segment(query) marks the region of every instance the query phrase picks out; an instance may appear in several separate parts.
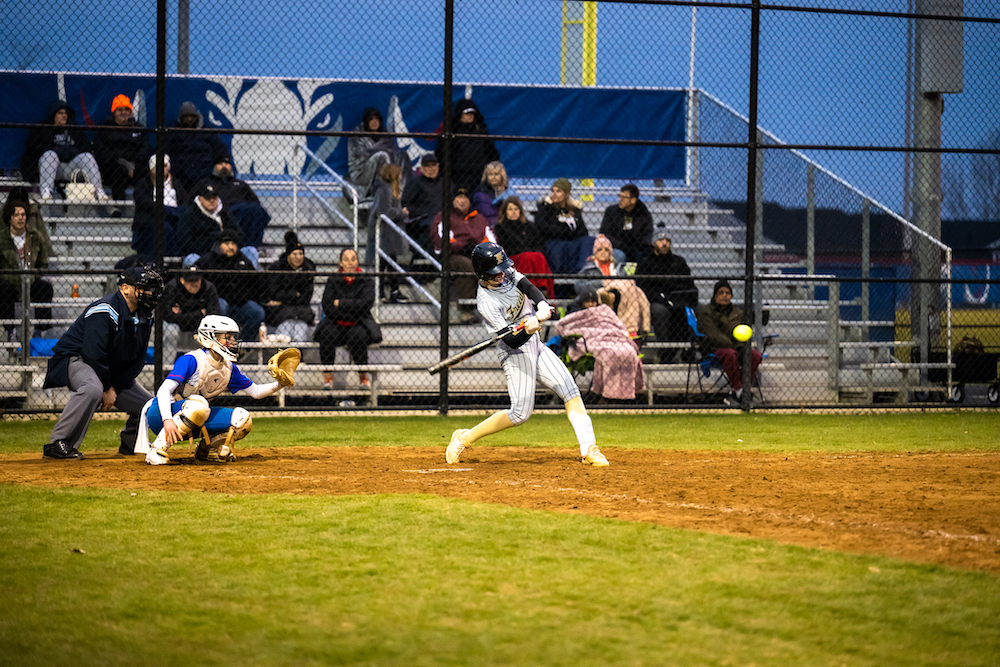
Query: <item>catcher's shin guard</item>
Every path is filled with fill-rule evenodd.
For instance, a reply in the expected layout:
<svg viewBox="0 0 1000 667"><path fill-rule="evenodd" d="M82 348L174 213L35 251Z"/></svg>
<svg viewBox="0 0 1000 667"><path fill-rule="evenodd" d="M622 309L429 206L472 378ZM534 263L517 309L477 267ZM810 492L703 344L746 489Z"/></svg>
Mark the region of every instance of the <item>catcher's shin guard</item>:
<svg viewBox="0 0 1000 667"><path fill-rule="evenodd" d="M193 433L200 430L211 414L211 409L207 400L201 395L192 395L184 401L179 412L173 418L182 439L191 437ZM170 461L167 451L171 445L166 440L165 430L161 429L146 456L146 462L152 465L161 465Z"/></svg>
<svg viewBox="0 0 1000 667"><path fill-rule="evenodd" d="M229 429L224 433L219 433L212 437L203 439L195 452L196 459L214 463L224 463L237 460L233 448L236 441L243 439L252 430L252 418L249 412L243 408L235 408L233 412Z"/></svg>

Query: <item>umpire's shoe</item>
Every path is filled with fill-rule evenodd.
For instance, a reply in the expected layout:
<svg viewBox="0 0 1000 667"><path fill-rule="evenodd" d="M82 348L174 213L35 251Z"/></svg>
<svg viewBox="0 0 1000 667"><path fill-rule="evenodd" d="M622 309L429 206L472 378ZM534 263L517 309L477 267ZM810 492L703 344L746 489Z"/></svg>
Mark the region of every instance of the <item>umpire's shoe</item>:
<svg viewBox="0 0 1000 667"><path fill-rule="evenodd" d="M70 447L66 441L62 440L45 445L43 449L43 458L54 460L79 460L84 458L82 453Z"/></svg>

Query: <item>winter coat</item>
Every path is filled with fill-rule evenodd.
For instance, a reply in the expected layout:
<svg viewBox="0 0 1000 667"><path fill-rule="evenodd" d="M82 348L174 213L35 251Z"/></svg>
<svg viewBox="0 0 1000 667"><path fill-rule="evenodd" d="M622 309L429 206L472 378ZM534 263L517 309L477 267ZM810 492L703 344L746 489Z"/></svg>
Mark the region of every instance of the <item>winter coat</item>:
<svg viewBox="0 0 1000 667"><path fill-rule="evenodd" d="M477 188L473 193L471 202L472 208L476 210L487 219L487 223L492 227L496 225L499 217L500 207L507 198L511 196L516 196L516 192L512 187L508 187L502 194L496 195L492 186L485 182L481 182Z"/></svg>
<svg viewBox="0 0 1000 667"><path fill-rule="evenodd" d="M525 252L539 252L544 253L546 240L543 234L536 224L530 221L524 222L509 220L504 220L494 228L498 244L502 246L509 257Z"/></svg>
<svg viewBox="0 0 1000 667"><path fill-rule="evenodd" d="M261 300L260 275L243 273L237 274L223 273L223 271L254 271L254 266L240 250L232 257L228 257L216 248L206 255L202 255L195 265L216 285L220 299L225 299L231 307L240 306L251 300L256 301Z"/></svg>
<svg viewBox="0 0 1000 667"><path fill-rule="evenodd" d="M348 160L349 180L354 183L367 186L370 182L364 182L368 176L366 168L367 163L371 156L379 152L384 152L390 155L401 152L394 137L387 136L384 126L379 131L361 136L352 136L348 138ZM354 132L368 132L363 121L354 128ZM409 174L404 174L404 179Z"/></svg>
<svg viewBox="0 0 1000 667"><path fill-rule="evenodd" d="M653 230L653 221L652 216L645 204L639 200L631 212L627 212L616 205L611 205L605 210L600 229L600 233L608 237L615 248L624 251L629 261L637 261L651 250L651 242Z"/></svg>
<svg viewBox="0 0 1000 667"><path fill-rule="evenodd" d="M28 134L21 163L21 172L24 179L30 182L39 182L39 159L45 151L56 150L61 162L68 162L81 153L93 153L93 146L82 129L61 130L54 125L54 115L61 109L66 109L68 113L67 125L73 125L77 123L75 111L64 101L56 100L51 103L45 117L42 121L46 126L33 128ZM69 143L61 143L65 139Z"/></svg>
<svg viewBox="0 0 1000 667"><path fill-rule="evenodd" d="M450 220L451 253L470 256L475 246L487 239L486 234L487 226L485 218L473 210L464 216L453 208ZM436 252L440 254L442 246L443 221L441 212L435 216L431 231L431 242Z"/></svg>
<svg viewBox="0 0 1000 667"><path fill-rule="evenodd" d="M217 315L221 313L217 288L212 282L203 277L201 287L197 293L191 294L181 283L179 278L172 278L166 285L160 301L164 305L163 316L166 322L177 324L182 331L196 331L204 315ZM172 309L174 305L179 306L181 313L174 313Z"/></svg>
<svg viewBox="0 0 1000 667"><path fill-rule="evenodd" d="M705 354L709 354L720 348L737 348L743 344L732 338L732 331L738 325L744 323L743 311L732 304L724 307L711 301L697 309L697 323L700 333L704 334L701 344L701 349Z"/></svg>
<svg viewBox="0 0 1000 667"><path fill-rule="evenodd" d="M179 181L186 191L190 191L197 182L211 174L215 163L215 157L223 152L229 153L225 143L215 134L174 131L165 134L165 153L170 156L172 176ZM204 126L203 117L199 111L197 129ZM182 129L179 120L172 126L176 130Z"/></svg>
<svg viewBox="0 0 1000 667"><path fill-rule="evenodd" d="M184 206L177 223L176 232L180 255L186 255L192 253L203 255L210 251L220 232L224 229L232 229L242 236L240 226L230 219L227 212L224 208L219 212L220 221L206 214L198 205L198 198L194 197L192 201Z"/></svg>
<svg viewBox="0 0 1000 667"><path fill-rule="evenodd" d="M442 180L440 176L432 180L421 174L408 180L402 194L401 201L403 207L407 208L410 220L415 221L420 220L425 225L429 226L435 215L441 211L442 197Z"/></svg>
<svg viewBox="0 0 1000 667"><path fill-rule="evenodd" d="M106 170L106 165L115 164L120 158L134 164L135 178L137 181L144 174L148 172L148 159L151 152L149 137L149 132L133 118L129 119L124 126L119 126L115 121L114 115L110 114L106 119L103 126L96 131L94 154L102 171ZM131 132L105 128L120 128L131 127Z"/></svg>
<svg viewBox="0 0 1000 667"><path fill-rule="evenodd" d="M13 188L3 206L4 213L16 204L25 206L27 215L26 229L36 231L42 240L42 244L46 258L53 255L53 249L47 226L41 214L41 206L36 202L32 200L26 200L19 197L15 197L17 188ZM47 268L47 258L45 265L36 267L42 269ZM26 190L23 195L27 197Z"/></svg>
<svg viewBox="0 0 1000 667"><path fill-rule="evenodd" d="M375 296L374 283L371 278L359 272L349 276L339 273L331 275L328 280L322 298L322 306L325 317L333 322L349 325L361 322L367 319L371 319L371 309L374 304ZM334 301L338 301L338 305L334 307Z"/></svg>
<svg viewBox="0 0 1000 667"><path fill-rule="evenodd" d="M148 173L147 176L136 182L134 189L135 213L133 221L133 230L142 229L153 229L155 225L156 207L154 185ZM174 189L177 208L183 205L191 205L191 199L176 178L171 174L170 179L170 186Z"/></svg>
<svg viewBox="0 0 1000 667"><path fill-rule="evenodd" d="M40 271L48 267L49 254L44 239L37 229L26 227L25 248L26 266L28 270ZM0 269L17 271L21 270L17 250L8 228L0 233ZM20 276L16 274L4 274L0 277L19 291L21 285Z"/></svg>
<svg viewBox="0 0 1000 667"><path fill-rule="evenodd" d="M465 188L471 193L481 181L485 166L490 162L500 160L500 154L493 141L488 135L488 129L483 116L473 100L458 100L454 108L452 128L452 133L479 135L468 137L455 137L452 141L451 157L452 161L451 171L453 188ZM461 112L467 105L475 108L473 122L468 124L459 123ZM443 161L444 143L439 141L435 151L439 161Z"/></svg>
<svg viewBox="0 0 1000 667"><path fill-rule="evenodd" d="M546 240L574 240L588 235L588 231L582 217L582 204L578 201L570 198L561 206L554 204L548 195L538 201L534 220Z"/></svg>
<svg viewBox="0 0 1000 667"><path fill-rule="evenodd" d="M636 283L646 294L650 302L669 306L671 301L675 307L695 307L697 303L697 290L689 268L685 260L672 252L661 254L652 252L645 255L639 262L635 270ZM657 275L665 276L672 275L689 277L663 278L643 277Z"/></svg>
<svg viewBox="0 0 1000 667"><path fill-rule="evenodd" d="M268 269L271 273L267 278L268 295L265 301L271 300L281 302L278 306L265 306L267 320L270 325L275 326L289 319L301 320L310 326L316 318L311 305L314 288L314 276L310 273L316 271L316 264L306 257L300 269L293 269L288 262L288 252L281 255Z"/></svg>
<svg viewBox="0 0 1000 667"><path fill-rule="evenodd" d="M134 314L130 312L126 301L119 290L90 304L62 336L53 348L53 357L49 360L44 388L50 388L67 386L69 382L69 362L72 357L78 356L95 371L102 384L102 390L106 391L112 387L119 393L131 386L144 364L151 331L154 324L153 314L140 306Z"/></svg>
<svg viewBox="0 0 1000 667"><path fill-rule="evenodd" d="M638 356L638 344L631 338L627 328L607 305L601 304L595 307L580 310L567 315L555 323L556 335L581 334L582 338L574 343L569 352L570 359L575 360L587 353L594 355L595 362L591 391L607 398L616 399L634 399L637 391L642 392L644 384L642 363Z"/></svg>

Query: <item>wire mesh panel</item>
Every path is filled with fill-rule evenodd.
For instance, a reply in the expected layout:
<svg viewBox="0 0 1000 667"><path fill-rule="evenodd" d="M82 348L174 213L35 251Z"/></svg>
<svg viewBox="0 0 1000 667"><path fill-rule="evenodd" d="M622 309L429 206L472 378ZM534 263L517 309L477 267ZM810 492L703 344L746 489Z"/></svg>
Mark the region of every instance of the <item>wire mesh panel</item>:
<svg viewBox="0 0 1000 667"><path fill-rule="evenodd" d="M469 255L481 240L499 242L560 315L606 305L627 334L614 363L599 355L590 369L578 333L550 322L542 332L592 405L712 406L746 379L767 407L832 406L950 399L986 405L996 400L997 188L998 130L983 121L997 105L996 2L800 3L756 7L541 0L494 4L425 0L374 7L370 4L175 2L130 4L84 3L65 8L9 1L0 16L9 37L0 56L0 189L11 242L3 246L3 343L0 388L7 409L59 409L68 391L43 389L46 363L59 339L90 303L117 289L116 273L131 261L155 263L168 282L142 383L153 389L181 352L200 346L193 335L202 316L219 311L236 319L245 343L241 365L254 380L266 381L266 359L280 347L296 345L304 354L297 384L267 401L280 406L507 407L507 379L492 348L433 376L426 368L496 333L475 306L479 285ZM720 284L726 282L762 356L759 372L729 374L719 395L704 386L720 374L697 325L709 326ZM608 370L638 376L630 389L606 390ZM559 405L558 396L540 386L535 402Z"/></svg>

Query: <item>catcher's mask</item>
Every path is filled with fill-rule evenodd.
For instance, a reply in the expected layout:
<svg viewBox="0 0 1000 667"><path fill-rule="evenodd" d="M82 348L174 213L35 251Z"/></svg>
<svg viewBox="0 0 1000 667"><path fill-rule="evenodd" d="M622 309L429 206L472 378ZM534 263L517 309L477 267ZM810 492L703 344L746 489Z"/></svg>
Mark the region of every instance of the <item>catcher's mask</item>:
<svg viewBox="0 0 1000 667"><path fill-rule="evenodd" d="M513 263L500 245L490 242L484 242L477 245L472 252L471 258L473 269L479 279L485 282L493 281L500 274L507 278Z"/></svg>
<svg viewBox="0 0 1000 667"><path fill-rule="evenodd" d="M236 322L228 317L217 315L207 315L200 322L196 336L196 340L204 347L216 352L224 358L232 362L239 358L241 341L239 335L240 331Z"/></svg>
<svg viewBox="0 0 1000 667"><path fill-rule="evenodd" d="M137 300L139 305L149 310L154 310L164 290L164 280L151 264L139 264L123 270L118 276L118 285L128 284L136 288Z"/></svg>

